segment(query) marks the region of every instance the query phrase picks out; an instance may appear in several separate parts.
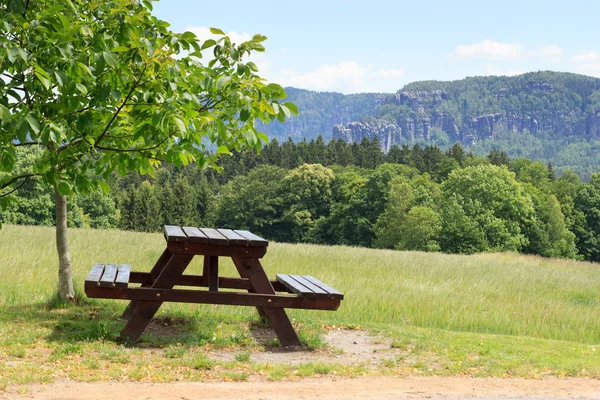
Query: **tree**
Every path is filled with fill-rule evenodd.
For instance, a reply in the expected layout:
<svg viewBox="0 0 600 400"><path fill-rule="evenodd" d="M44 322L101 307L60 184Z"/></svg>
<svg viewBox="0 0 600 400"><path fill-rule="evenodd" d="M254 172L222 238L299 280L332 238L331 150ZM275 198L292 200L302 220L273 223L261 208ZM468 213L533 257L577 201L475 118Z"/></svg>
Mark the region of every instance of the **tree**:
<svg viewBox="0 0 600 400"><path fill-rule="evenodd" d="M400 241L396 245L396 249L403 250L434 251L439 251L440 247L437 241L441 228L441 221L439 213L427 206L414 206L407 214L403 225L399 226L400 236Z"/></svg>
<svg viewBox="0 0 600 400"><path fill-rule="evenodd" d="M525 191L520 183L516 181L514 173L509 171L505 166L479 165L453 171L442 185L442 190L446 204L441 215L451 219L443 219L444 225L442 230L443 242L447 247L441 246L445 251L454 247L452 235L457 234L454 240L459 241L464 234L474 238L469 248L473 251L502 251L506 250L517 251L529 242L521 230L533 216L534 212L531 198ZM482 241L477 231L483 232L484 236ZM459 231L464 228L464 233ZM472 226L473 221L476 227Z"/></svg>
<svg viewBox="0 0 600 400"><path fill-rule="evenodd" d="M331 204L332 192L331 188L334 178L334 174L332 170L319 164L305 164L288 172L282 182L284 203L282 220L287 227L286 234L281 238L287 241L307 241L307 233L314 225L316 220L329 214Z"/></svg>
<svg viewBox="0 0 600 400"><path fill-rule="evenodd" d="M285 170L276 166L264 165L251 170L247 176L237 176L222 188L218 201L217 222L220 226L249 230L267 238L279 238L279 233L285 230L280 228L283 201L281 188L282 182L286 174Z"/></svg>
<svg viewBox="0 0 600 400"><path fill-rule="evenodd" d="M204 151L205 138L217 145L217 155L246 147L260 149L267 137L256 130L255 121L269 122L276 118L282 122L298 110L294 104L278 102L286 96L281 86L267 83L257 75L257 66L244 58L254 51L265 51L262 42L267 38L258 34L247 42L236 44L219 29L210 30L218 38L200 42L192 32L174 33L168 29L169 24L151 15L152 1L118 0L75 2L67 0L8 0L0 3L0 75L0 197L4 206L14 190L27 179L36 178L54 189L56 209L56 234L59 259L59 294L63 300L73 299L71 263L67 240L67 197L76 192L85 194L95 190L110 190L107 181L115 171L123 175L130 171L152 174L159 163L214 165L216 156ZM15 174L16 149L22 145L44 149L29 171ZM212 58L205 63L199 59L210 51Z"/></svg>
<svg viewBox="0 0 600 400"><path fill-rule="evenodd" d="M592 175L590 182L584 185L580 186L575 195L574 200L577 221L575 224L575 231L577 247L586 260L597 262L600 261L600 174L597 173Z"/></svg>

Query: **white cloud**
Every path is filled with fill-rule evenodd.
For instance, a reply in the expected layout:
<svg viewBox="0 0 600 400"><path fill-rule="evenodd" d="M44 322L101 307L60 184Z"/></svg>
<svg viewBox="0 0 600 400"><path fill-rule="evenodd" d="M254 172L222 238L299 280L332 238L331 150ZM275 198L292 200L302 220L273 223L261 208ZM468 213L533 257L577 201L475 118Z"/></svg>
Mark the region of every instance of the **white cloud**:
<svg viewBox="0 0 600 400"><path fill-rule="evenodd" d="M373 65L362 66L358 63L353 61L348 61L333 65L321 65L315 70L307 72L299 72L287 69L282 70L280 76L275 80L279 83L285 86L291 86L313 90L322 91L335 91L345 93L372 92L392 92L398 89L401 85L398 79L404 77L405 73L404 69L381 69L375 70Z"/></svg>
<svg viewBox="0 0 600 400"><path fill-rule="evenodd" d="M600 77L600 52L593 50L577 53L568 60L574 64L574 69L580 73L597 77Z"/></svg>
<svg viewBox="0 0 600 400"><path fill-rule="evenodd" d="M467 45L460 45L453 51L452 55L457 58L480 58L492 60L496 60L517 59L523 56L523 44L517 44L503 43L492 40L484 40L483 42Z"/></svg>

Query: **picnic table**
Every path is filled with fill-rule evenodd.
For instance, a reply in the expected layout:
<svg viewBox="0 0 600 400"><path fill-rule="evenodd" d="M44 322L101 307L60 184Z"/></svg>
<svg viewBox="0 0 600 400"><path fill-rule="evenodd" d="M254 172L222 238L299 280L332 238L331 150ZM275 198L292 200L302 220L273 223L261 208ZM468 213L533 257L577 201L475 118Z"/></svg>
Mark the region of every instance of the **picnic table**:
<svg viewBox="0 0 600 400"><path fill-rule="evenodd" d="M286 313L285 308L337 310L344 294L313 277L288 274L276 274L276 280L269 280L259 260L267 253L268 241L246 230L216 229L165 225L164 230L166 247L150 272L133 272L129 264L95 263L85 281L85 292L88 297L131 300L122 315L127 321L121 333L122 337L138 340L163 302L175 302L251 306L255 306L262 317L266 319L277 335L282 346L300 346L299 339ZM231 257L240 277L224 277L219 275L219 257ZM196 255L203 256L203 275L184 275L185 270ZM208 290L173 288L177 286L197 288L202 286ZM131 283L141 284L132 288ZM236 288L243 291L230 291Z"/></svg>

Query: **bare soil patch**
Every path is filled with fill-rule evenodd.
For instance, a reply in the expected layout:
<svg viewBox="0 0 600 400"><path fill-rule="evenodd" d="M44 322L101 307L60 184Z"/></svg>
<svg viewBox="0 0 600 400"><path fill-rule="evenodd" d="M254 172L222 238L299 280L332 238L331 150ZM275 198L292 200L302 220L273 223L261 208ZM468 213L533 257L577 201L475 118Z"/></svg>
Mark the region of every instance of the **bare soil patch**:
<svg viewBox="0 0 600 400"><path fill-rule="evenodd" d="M312 362L329 362L347 365L367 364L376 365L380 364L383 359L390 358L397 354L399 350L391 348L391 339L380 336L371 336L367 331L341 330L332 330L324 337L329 347L322 350L311 350L307 348L286 348L265 346L263 351L256 351L251 354L251 361L271 364L282 363L291 365ZM276 337L271 329L258 328L253 331L253 335L259 344L268 343ZM236 351L217 350L210 353L210 357L220 361L234 361Z"/></svg>
<svg viewBox="0 0 600 400"><path fill-rule="evenodd" d="M233 399L256 400L278 399L289 400L312 399L328 400L341 399L347 400L360 399L360 400L454 398L513 398L592 399L600 399L600 380L580 379L561 379L551 378L540 380L451 377L409 377L401 378L380 376L342 379L322 378L311 378L298 381L272 382L267 381L151 384L106 382L96 383L57 382L51 385L42 386L38 385L26 387L27 391L22 394L11 392L0 393L0 399L61 399L68 400L109 399L143 399L147 400L162 399Z"/></svg>

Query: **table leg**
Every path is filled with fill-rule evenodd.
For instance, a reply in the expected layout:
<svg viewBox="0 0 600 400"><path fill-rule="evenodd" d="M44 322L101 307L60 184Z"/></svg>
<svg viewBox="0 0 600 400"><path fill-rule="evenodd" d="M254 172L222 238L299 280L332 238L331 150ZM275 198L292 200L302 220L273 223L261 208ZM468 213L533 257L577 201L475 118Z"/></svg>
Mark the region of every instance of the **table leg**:
<svg viewBox="0 0 600 400"><path fill-rule="evenodd" d="M167 264L173 254L167 249L165 249L162 254L153 267L150 272L153 273L160 273ZM122 319L129 319L136 307L139 303L139 301L133 300L128 305L125 309L122 315ZM148 283L149 284L142 284L141 287L150 287L153 285Z"/></svg>
<svg viewBox="0 0 600 400"><path fill-rule="evenodd" d="M283 308L263 307L258 308L260 315L265 316L276 333L282 346L300 346L301 344L299 339L284 309ZM249 279L255 293L268 294L275 294L275 291L258 259L250 258L232 257L233 261L241 276Z"/></svg>
<svg viewBox="0 0 600 400"><path fill-rule="evenodd" d="M162 304L162 301L138 301L131 315L121 333L121 337L127 337L135 340L139 338L151 320ZM161 289L172 289L177 281L191 261L194 255L186 254L172 254L167 263L154 283L151 287Z"/></svg>
<svg viewBox="0 0 600 400"><path fill-rule="evenodd" d="M203 278L203 284L207 286L211 292L217 292L219 287L218 272L218 256L212 256L204 255Z"/></svg>

